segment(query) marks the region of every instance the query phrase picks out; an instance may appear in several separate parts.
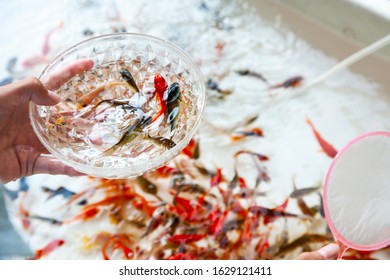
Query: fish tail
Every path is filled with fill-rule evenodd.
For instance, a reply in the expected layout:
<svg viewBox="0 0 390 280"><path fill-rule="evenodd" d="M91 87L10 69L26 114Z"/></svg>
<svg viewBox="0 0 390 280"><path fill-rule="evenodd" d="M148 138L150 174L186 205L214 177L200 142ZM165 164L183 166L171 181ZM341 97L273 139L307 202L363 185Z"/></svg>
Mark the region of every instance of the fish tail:
<svg viewBox="0 0 390 280"><path fill-rule="evenodd" d="M309 117L306 117L306 122L311 128L316 138L319 142L323 139L320 138L322 138L319 133L315 127L313 123Z"/></svg>
<svg viewBox="0 0 390 280"><path fill-rule="evenodd" d="M312 122L309 117L306 116L306 122L313 130L314 128L314 126Z"/></svg>

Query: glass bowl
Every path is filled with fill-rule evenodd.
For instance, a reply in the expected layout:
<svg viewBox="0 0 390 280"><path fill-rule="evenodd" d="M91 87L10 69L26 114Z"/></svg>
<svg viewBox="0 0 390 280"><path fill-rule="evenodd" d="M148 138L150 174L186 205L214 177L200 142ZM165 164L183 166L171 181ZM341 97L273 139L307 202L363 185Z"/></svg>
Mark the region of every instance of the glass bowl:
<svg viewBox="0 0 390 280"><path fill-rule="evenodd" d="M34 131L47 150L63 162L79 171L91 176L109 178L127 178L137 176L157 168L171 160L186 146L197 130L204 110L205 96L204 80L199 69L189 56L182 50L169 42L151 36L127 33L100 36L82 42L65 51L46 67L40 77L43 84L71 64L81 59L91 59L95 62L93 68L73 77L54 92L63 98L56 106L40 106L30 102L30 118Z"/></svg>

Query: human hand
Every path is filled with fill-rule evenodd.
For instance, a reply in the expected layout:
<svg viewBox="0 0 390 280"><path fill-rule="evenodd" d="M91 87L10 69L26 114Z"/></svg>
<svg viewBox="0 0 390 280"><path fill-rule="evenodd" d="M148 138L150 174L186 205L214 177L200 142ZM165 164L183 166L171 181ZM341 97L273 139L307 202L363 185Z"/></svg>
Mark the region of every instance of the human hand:
<svg viewBox="0 0 390 280"><path fill-rule="evenodd" d="M331 243L323 247L316 251L312 252L306 252L299 255L296 259L299 260L333 260L337 259L338 254L339 250L339 246L335 243Z"/></svg>
<svg viewBox="0 0 390 280"><path fill-rule="evenodd" d="M47 156L48 152L36 136L31 126L29 118L29 102L31 101L39 105L43 105L48 106L57 104L61 98L53 92L75 75L80 74L92 68L94 62L89 59L82 59L68 66L59 72L52 75L46 80L44 85L36 78L31 77L5 86L0 87L0 183L6 183L21 177L40 173L74 175L80 175L80 173L62 163L51 156Z"/></svg>

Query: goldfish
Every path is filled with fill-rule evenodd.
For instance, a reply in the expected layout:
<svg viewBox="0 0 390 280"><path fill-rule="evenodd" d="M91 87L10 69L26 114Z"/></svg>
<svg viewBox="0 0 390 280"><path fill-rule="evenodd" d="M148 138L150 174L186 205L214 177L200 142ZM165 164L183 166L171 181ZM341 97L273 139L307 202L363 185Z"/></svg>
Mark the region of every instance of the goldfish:
<svg viewBox="0 0 390 280"><path fill-rule="evenodd" d="M198 159L200 155L199 154L199 139L198 141L193 138L192 138L189 143L181 152L183 154L187 155L189 158Z"/></svg>
<svg viewBox="0 0 390 280"><path fill-rule="evenodd" d="M232 93L232 90L226 89L221 89L216 81L209 79L206 84L207 88L211 90L214 90L223 95L228 95Z"/></svg>
<svg viewBox="0 0 390 280"><path fill-rule="evenodd" d="M125 145L133 141L142 131L142 129L150 123L152 119L148 116L142 116L142 117L138 119L136 123L132 124L122 136L120 140L114 145L110 148L102 153L101 156L108 156L112 155L115 151L121 148Z"/></svg>
<svg viewBox="0 0 390 280"><path fill-rule="evenodd" d="M197 260L197 257L190 255L192 254L186 253L177 253L173 254L169 257L168 256L167 260Z"/></svg>
<svg viewBox="0 0 390 280"><path fill-rule="evenodd" d="M328 242L332 239L328 237L329 236L318 234L306 234L287 244L284 244L280 247L278 252L277 255L282 255L294 250L297 248L302 247L307 244L314 243L324 242Z"/></svg>
<svg viewBox="0 0 390 280"><path fill-rule="evenodd" d="M136 194L129 192L131 193L117 194L119 195L110 196L105 198L100 201L87 205L83 208L86 211L82 213L87 213L87 211L95 209L102 206L115 206L123 204L127 204L135 198L136 198Z"/></svg>
<svg viewBox="0 0 390 280"><path fill-rule="evenodd" d="M36 66L37 65L42 63L46 63L49 61L48 56L50 50L50 46L49 42L51 37L54 32L62 28L63 26L63 22L61 21L60 23L46 34L44 38L44 42L42 46L42 53L40 54L34 55L33 57L29 58L22 62L23 67L27 68L31 68Z"/></svg>
<svg viewBox="0 0 390 280"><path fill-rule="evenodd" d="M100 93L106 90L108 90L118 86L122 86L123 87L128 88L131 86L127 83L114 81L115 82L105 83L99 86L87 93L86 93L81 97L77 100L77 108L80 109L89 105L98 97Z"/></svg>
<svg viewBox="0 0 390 280"><path fill-rule="evenodd" d="M247 154L255 157L260 161L268 161L269 159L269 157L265 155L258 153L246 150L241 150L237 152L234 155L234 157L236 157L243 154Z"/></svg>
<svg viewBox="0 0 390 280"><path fill-rule="evenodd" d="M48 200L58 195L60 195L64 197L62 198L68 199L72 197L75 193L69 190L62 186L56 189L51 189L47 187L43 186L42 185L42 190L47 193L49 193L49 197L48 195L47 199Z"/></svg>
<svg viewBox="0 0 390 280"><path fill-rule="evenodd" d="M288 79L281 83L270 87L270 89L283 88L295 88L300 86L303 80L303 77L301 76L295 76L293 77Z"/></svg>
<svg viewBox="0 0 390 280"><path fill-rule="evenodd" d="M177 125L179 113L180 113L180 109L181 91L178 83L176 82L170 85L164 95L164 100L166 100L167 104L167 123L171 123L171 131L173 131Z"/></svg>
<svg viewBox="0 0 390 280"><path fill-rule="evenodd" d="M43 222L47 222L53 225L61 225L64 223L61 221L53 218L47 217L36 215L31 215L30 214L29 219L43 221Z"/></svg>
<svg viewBox="0 0 390 280"><path fill-rule="evenodd" d="M30 226L30 219L29 221L30 213L24 207L24 201L27 194L27 192L23 192L20 197L19 205L18 210L19 214L21 217L21 218L23 229L28 230Z"/></svg>
<svg viewBox="0 0 390 280"><path fill-rule="evenodd" d="M289 197L291 198L295 198L297 202L297 204L299 208L304 215L310 216L314 216L317 212L317 211L314 207L310 208L306 203L303 197L314 192L317 192L321 185L314 187L310 187L297 189L295 181L295 178L293 178L293 191L290 195ZM322 205L322 201L321 200L320 204ZM322 200L322 198L321 194L320 193L321 199ZM320 209L323 207L320 205Z"/></svg>
<svg viewBox="0 0 390 280"><path fill-rule="evenodd" d="M108 260L110 259L108 256L107 251L110 247L113 253L116 249L120 249L122 252L125 259L129 259L133 257L134 254L132 249L129 247L133 244L132 243L131 239L125 234L115 234L111 236L110 236L104 245L103 245L101 250L103 257L104 260Z"/></svg>
<svg viewBox="0 0 390 280"><path fill-rule="evenodd" d="M98 210L95 206L94 208L90 208L77 215L70 219L63 222L64 224L68 224L74 221L81 220L85 221L86 220L90 219L94 217L99 213L99 208Z"/></svg>
<svg viewBox="0 0 390 280"><path fill-rule="evenodd" d="M329 157L334 158L337 154L338 153L336 149L322 137L320 133L317 131L312 122L309 118L305 118L307 123L311 128L318 142L323 150Z"/></svg>
<svg viewBox="0 0 390 280"><path fill-rule="evenodd" d="M290 195L291 198L296 198L309 194L318 190L321 186L319 185L320 186L304 188L299 189L295 189Z"/></svg>
<svg viewBox="0 0 390 280"><path fill-rule="evenodd" d="M206 236L203 234L176 234L178 235L174 235L168 238L168 241L177 245L179 245L191 243L198 241L204 238Z"/></svg>
<svg viewBox="0 0 390 280"><path fill-rule="evenodd" d="M158 176L163 177L167 177L178 174L179 172L179 170L177 168L166 165L165 165L161 167L156 169Z"/></svg>
<svg viewBox="0 0 390 280"><path fill-rule="evenodd" d="M31 68L37 66L35 65L41 64L48 63L48 58L46 56L40 55L35 55L30 58L29 58L22 62L23 67L27 68Z"/></svg>
<svg viewBox="0 0 390 280"><path fill-rule="evenodd" d="M165 205L160 205L164 207L157 207L154 211L152 215L152 217L147 227L147 228L141 237L142 238L147 236L148 235L155 229L160 225L165 223L167 216L166 209Z"/></svg>
<svg viewBox="0 0 390 280"><path fill-rule="evenodd" d="M137 176L137 181L142 190L143 191L154 196L161 201L163 200L157 195L158 190L157 186L143 176L139 176L138 178Z"/></svg>
<svg viewBox="0 0 390 280"><path fill-rule="evenodd" d="M127 69L123 68L122 67L119 71L122 77L130 86L135 92L139 93L140 91L132 75Z"/></svg>
<svg viewBox="0 0 390 280"><path fill-rule="evenodd" d="M156 97L159 102L160 108L160 110L153 119L152 122L152 123L156 120L165 112L167 104L166 105L166 100L164 100L164 94L168 87L168 86L165 80L160 74L156 74L154 78L154 84L156 93Z"/></svg>
<svg viewBox="0 0 390 280"><path fill-rule="evenodd" d="M317 212L314 208L310 208L306 203L303 197L298 197L297 200L297 204L299 208L302 213L302 214L313 217Z"/></svg>
<svg viewBox="0 0 390 280"><path fill-rule="evenodd" d="M248 70L240 70L236 72L238 73L238 74L242 76L248 76L260 79L261 80L266 83L268 82L266 78L262 75L259 73Z"/></svg>
<svg viewBox="0 0 390 280"><path fill-rule="evenodd" d="M43 248L38 250L36 250L35 255L31 258L29 259L33 260L37 260L45 256L46 256L57 248L61 246L65 243L65 241L61 239L57 239L52 241Z"/></svg>
<svg viewBox="0 0 390 280"><path fill-rule="evenodd" d="M20 193L28 191L29 187L29 186L25 177L22 177L19 181L19 188L16 190L10 190L4 186L3 190L11 200L14 200L18 198Z"/></svg>
<svg viewBox="0 0 390 280"><path fill-rule="evenodd" d="M223 169L219 168L218 167L217 172L210 180L210 187L213 187L219 185L223 180L222 170Z"/></svg>
<svg viewBox="0 0 390 280"><path fill-rule="evenodd" d="M157 145L165 149L166 150L174 148L176 145L177 144L173 141L167 138L161 137L152 137L150 136L147 138Z"/></svg>
<svg viewBox="0 0 390 280"><path fill-rule="evenodd" d="M252 129L235 132L233 135L230 136L233 142L238 141L250 136L263 137L263 130L259 128L250 128Z"/></svg>
<svg viewBox="0 0 390 280"><path fill-rule="evenodd" d="M272 209L256 205L253 206L249 207L249 210L252 214L265 217L264 218L264 223L267 224L272 221L276 218L279 217L283 217L285 218L290 217L298 217L298 215L286 212L283 210L281 211L276 208Z"/></svg>
<svg viewBox="0 0 390 280"><path fill-rule="evenodd" d="M179 216L183 217L184 220L188 220L191 219L191 218L194 213L194 208L189 200L179 196L176 196L174 200L174 206L176 211L179 215Z"/></svg>

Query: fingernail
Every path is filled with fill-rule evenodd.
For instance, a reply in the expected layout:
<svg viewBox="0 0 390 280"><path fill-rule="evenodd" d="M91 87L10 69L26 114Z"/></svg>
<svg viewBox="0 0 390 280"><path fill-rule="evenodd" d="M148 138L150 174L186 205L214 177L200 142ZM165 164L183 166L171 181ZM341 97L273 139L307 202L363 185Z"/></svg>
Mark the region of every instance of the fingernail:
<svg viewBox="0 0 390 280"><path fill-rule="evenodd" d="M60 102L61 101L61 97L53 92L49 91L48 95L51 100L56 103Z"/></svg>
<svg viewBox="0 0 390 280"><path fill-rule="evenodd" d="M320 254L327 260L336 259L338 254L339 248L340 247L336 244L334 242L323 247L317 251Z"/></svg>

